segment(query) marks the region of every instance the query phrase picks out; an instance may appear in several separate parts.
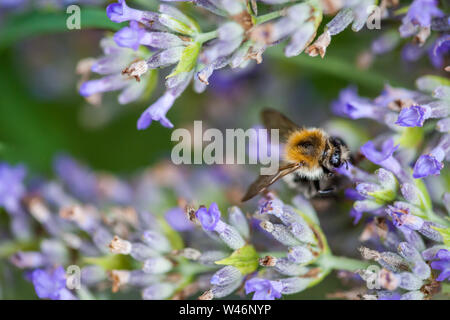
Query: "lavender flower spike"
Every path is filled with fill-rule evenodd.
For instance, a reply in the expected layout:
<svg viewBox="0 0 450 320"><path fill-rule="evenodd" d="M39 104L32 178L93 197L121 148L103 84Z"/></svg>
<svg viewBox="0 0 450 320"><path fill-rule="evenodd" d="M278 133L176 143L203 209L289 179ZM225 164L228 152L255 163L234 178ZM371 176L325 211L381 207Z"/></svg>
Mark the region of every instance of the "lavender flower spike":
<svg viewBox="0 0 450 320"><path fill-rule="evenodd" d="M429 176L430 175L439 175L441 170L444 166L443 162L450 152L450 134L445 134L441 139L437 147L433 149L430 153L421 155L415 164L413 172L413 177L417 179Z"/></svg>

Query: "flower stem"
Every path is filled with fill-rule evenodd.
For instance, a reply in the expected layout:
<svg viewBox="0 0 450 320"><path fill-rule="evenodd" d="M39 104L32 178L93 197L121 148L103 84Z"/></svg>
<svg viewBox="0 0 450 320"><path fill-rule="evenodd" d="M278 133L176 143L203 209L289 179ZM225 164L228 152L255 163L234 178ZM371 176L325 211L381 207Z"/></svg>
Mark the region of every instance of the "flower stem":
<svg viewBox="0 0 450 320"><path fill-rule="evenodd" d="M202 44L217 37L218 35L218 31L216 30L208 32L199 34L195 37L195 41L200 43Z"/></svg>
<svg viewBox="0 0 450 320"><path fill-rule="evenodd" d="M317 263L325 269L344 270L351 271L355 271L359 269L363 269L367 268L370 264L369 262L345 257L340 257L329 254L324 254L318 259Z"/></svg>
<svg viewBox="0 0 450 320"><path fill-rule="evenodd" d="M272 20L281 16L284 10L280 10L272 12L259 16L255 17L255 21L254 22L256 25L261 24L268 21Z"/></svg>

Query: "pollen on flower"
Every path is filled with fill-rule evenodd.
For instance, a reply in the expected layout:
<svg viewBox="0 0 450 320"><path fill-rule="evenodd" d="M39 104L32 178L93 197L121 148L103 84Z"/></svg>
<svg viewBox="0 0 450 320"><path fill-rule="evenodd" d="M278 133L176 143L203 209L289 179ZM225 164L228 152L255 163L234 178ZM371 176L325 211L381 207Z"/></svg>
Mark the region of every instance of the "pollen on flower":
<svg viewBox="0 0 450 320"><path fill-rule="evenodd" d="M242 11L242 12L231 17L234 21L241 25L242 28L246 31L250 30L253 26L252 16L246 11Z"/></svg>
<svg viewBox="0 0 450 320"><path fill-rule="evenodd" d="M125 270L112 270L108 273L109 277L112 282L112 292L114 293L119 291L120 287L128 283L130 276L130 272Z"/></svg>
<svg viewBox="0 0 450 320"><path fill-rule="evenodd" d="M379 272L379 277L380 285L384 288L391 291L395 290L398 286L400 281L399 280L395 275L394 273L384 268Z"/></svg>
<svg viewBox="0 0 450 320"><path fill-rule="evenodd" d="M330 32L326 31L321 35L320 35L316 41L305 50L306 53L311 56L314 57L320 54L321 58L324 58L326 51L327 48L331 41L331 37Z"/></svg>
<svg viewBox="0 0 450 320"><path fill-rule="evenodd" d="M131 248L132 246L130 242L122 239L119 237L118 236L114 236L113 240L110 242L109 246L110 250L112 253L121 254L128 254L131 252Z"/></svg>
<svg viewBox="0 0 450 320"><path fill-rule="evenodd" d="M266 222L265 220L260 223L261 229L262 227L265 231L269 232L273 232L274 228L273 224L271 222L267 221Z"/></svg>
<svg viewBox="0 0 450 320"><path fill-rule="evenodd" d="M128 67L123 70L122 73L128 75L129 77L133 77L137 80L136 81L140 82L140 77L148 71L148 65L146 61L144 60L140 60L135 62L134 62Z"/></svg>
<svg viewBox="0 0 450 320"><path fill-rule="evenodd" d="M272 256L266 256L264 257L259 259L259 263L261 266L265 266L272 267L276 265L277 260L278 259Z"/></svg>
<svg viewBox="0 0 450 320"><path fill-rule="evenodd" d="M272 36L274 31L273 24L269 23L268 23L257 26L250 31L250 38L254 41L259 43L270 44L273 42L273 36Z"/></svg>

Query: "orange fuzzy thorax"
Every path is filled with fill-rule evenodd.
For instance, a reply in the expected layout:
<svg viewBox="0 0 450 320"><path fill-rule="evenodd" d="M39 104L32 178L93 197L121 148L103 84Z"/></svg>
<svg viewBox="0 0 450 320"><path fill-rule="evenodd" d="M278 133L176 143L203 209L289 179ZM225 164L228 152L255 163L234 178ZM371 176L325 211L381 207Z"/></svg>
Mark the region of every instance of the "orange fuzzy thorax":
<svg viewBox="0 0 450 320"><path fill-rule="evenodd" d="M316 129L304 129L292 133L289 137L286 144L285 151L285 156L287 161L296 163L303 162L305 167L310 168L314 168L318 166L318 161L322 154L325 147L326 142L326 138L322 130ZM308 149L304 149L298 145L305 143L310 143L313 147Z"/></svg>

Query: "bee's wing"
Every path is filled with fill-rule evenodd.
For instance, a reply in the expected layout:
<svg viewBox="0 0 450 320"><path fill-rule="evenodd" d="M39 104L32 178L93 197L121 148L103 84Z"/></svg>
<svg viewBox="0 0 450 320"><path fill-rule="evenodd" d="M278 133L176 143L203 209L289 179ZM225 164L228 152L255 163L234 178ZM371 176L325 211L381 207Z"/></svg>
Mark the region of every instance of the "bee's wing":
<svg viewBox="0 0 450 320"><path fill-rule="evenodd" d="M250 185L246 193L241 201L244 202L252 198L258 194L263 191L269 186L284 176L298 169L303 163L291 163L280 167L277 173L273 175L260 175L257 180Z"/></svg>
<svg viewBox="0 0 450 320"><path fill-rule="evenodd" d="M262 119L264 126L268 129L279 129L279 136L282 143L286 142L290 134L295 131L302 130L302 129L285 116L279 112L273 109L264 109L261 114Z"/></svg>

